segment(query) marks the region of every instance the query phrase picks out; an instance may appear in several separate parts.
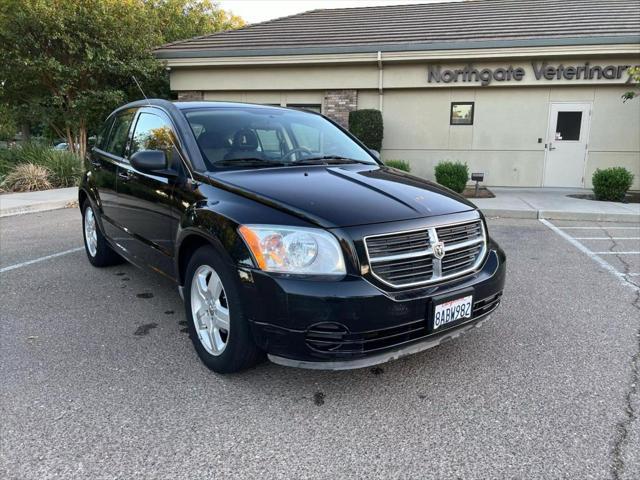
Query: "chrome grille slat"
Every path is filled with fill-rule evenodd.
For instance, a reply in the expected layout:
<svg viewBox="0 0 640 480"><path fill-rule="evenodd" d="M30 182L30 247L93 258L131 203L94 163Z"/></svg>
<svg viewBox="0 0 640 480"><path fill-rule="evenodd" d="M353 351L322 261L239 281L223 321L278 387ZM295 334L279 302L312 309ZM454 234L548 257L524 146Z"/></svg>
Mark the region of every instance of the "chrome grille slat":
<svg viewBox="0 0 640 480"><path fill-rule="evenodd" d="M376 235L367 237L364 240L372 275L388 285L397 288L430 284L469 273L477 269L484 257L486 250L486 237L482 221L479 219L456 224L436 226L415 231ZM433 249L437 242L444 242L444 256L440 260L434 256Z"/></svg>

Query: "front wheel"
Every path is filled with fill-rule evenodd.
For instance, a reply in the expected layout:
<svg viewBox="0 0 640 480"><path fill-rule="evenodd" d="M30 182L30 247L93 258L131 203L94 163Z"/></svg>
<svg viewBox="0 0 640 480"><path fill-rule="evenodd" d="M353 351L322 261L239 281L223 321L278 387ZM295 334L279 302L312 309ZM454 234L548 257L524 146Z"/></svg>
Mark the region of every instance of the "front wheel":
<svg viewBox="0 0 640 480"><path fill-rule="evenodd" d="M204 246L195 251L189 262L185 277L185 306L190 336L196 351L202 362L210 369L218 373L231 373L245 369L255 364L261 358L261 353L252 340L248 323L244 315L243 306L237 291L237 281L233 275L233 270L223 260L216 250L210 246Z"/></svg>
<svg viewBox="0 0 640 480"><path fill-rule="evenodd" d="M88 258L91 264L96 267L104 267L118 264L124 261L111 247L100 230L93 208L88 200L83 204L83 233L85 250Z"/></svg>

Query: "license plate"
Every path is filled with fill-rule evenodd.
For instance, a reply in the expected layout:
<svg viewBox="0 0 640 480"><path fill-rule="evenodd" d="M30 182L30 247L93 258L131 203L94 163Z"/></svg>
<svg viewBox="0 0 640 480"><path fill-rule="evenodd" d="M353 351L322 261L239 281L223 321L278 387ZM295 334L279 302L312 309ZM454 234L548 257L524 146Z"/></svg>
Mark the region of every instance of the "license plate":
<svg viewBox="0 0 640 480"><path fill-rule="evenodd" d="M464 297L435 305L433 321L433 331L434 331L448 324L467 318L471 318L472 312L472 294Z"/></svg>

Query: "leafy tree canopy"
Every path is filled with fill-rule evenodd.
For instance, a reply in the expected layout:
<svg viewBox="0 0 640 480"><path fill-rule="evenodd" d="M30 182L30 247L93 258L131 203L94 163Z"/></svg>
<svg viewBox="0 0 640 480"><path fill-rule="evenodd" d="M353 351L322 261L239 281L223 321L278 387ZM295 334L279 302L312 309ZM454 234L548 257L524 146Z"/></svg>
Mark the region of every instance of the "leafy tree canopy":
<svg viewBox="0 0 640 480"><path fill-rule="evenodd" d="M0 105L11 112L17 123L43 124L68 142L80 155L84 155L88 132L93 130L109 112L119 104L142 97L132 78L136 77L148 96L165 96L169 94L167 76L162 63L156 60L151 53L152 48L169 42L243 25L242 20L227 13L208 0L3 0L0 4L0 89Z"/></svg>

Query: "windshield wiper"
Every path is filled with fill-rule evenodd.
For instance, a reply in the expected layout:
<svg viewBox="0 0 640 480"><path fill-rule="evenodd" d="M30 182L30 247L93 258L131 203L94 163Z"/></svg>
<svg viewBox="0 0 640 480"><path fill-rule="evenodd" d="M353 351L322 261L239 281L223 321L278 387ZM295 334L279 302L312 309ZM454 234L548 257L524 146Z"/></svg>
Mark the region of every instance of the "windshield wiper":
<svg viewBox="0 0 640 480"><path fill-rule="evenodd" d="M296 164L314 164L314 163L327 165L332 164L351 164L356 163L368 165L374 165L374 163L335 155L326 155L328 156L313 157L304 159L297 161L291 163Z"/></svg>
<svg viewBox="0 0 640 480"><path fill-rule="evenodd" d="M214 163L214 166L259 166L257 167L266 166L284 166L288 164L280 161L268 160L252 157L247 158L233 159L219 161Z"/></svg>

